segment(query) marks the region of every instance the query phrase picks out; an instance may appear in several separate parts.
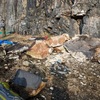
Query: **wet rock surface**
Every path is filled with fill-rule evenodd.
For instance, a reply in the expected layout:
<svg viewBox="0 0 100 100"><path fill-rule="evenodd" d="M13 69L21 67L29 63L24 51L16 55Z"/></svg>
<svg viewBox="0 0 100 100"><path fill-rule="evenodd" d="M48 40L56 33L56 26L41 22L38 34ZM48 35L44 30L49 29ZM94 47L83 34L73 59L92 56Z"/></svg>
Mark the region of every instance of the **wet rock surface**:
<svg viewBox="0 0 100 100"><path fill-rule="evenodd" d="M62 62L64 63L64 67L62 66L63 67L58 66L61 68L61 71L58 67L54 67L53 65L54 71L58 71L60 70L61 72L65 69L69 70L68 71L68 73L64 73L63 75L58 73L56 75L51 73L51 67L52 63L47 59L40 60L38 59L34 59L28 56L27 56L25 52L24 52L20 54L19 60L13 59L12 60L8 58L5 61L2 65L2 68L0 68L0 80L2 81L6 81L10 79L15 73L17 69L22 69L41 76L41 77L46 78L48 79L46 87L36 96L31 98L28 98L28 100L66 100L85 100L83 99L92 100L99 100L100 96L100 89L99 91L100 85L100 64L96 62L92 62L91 60L86 60L82 62L71 55L67 52L63 54L61 53L62 56L59 57L63 57L64 61L63 60L59 60L59 58L54 61ZM15 39L19 42L22 41L22 37L20 41L19 36ZM56 58L55 54L50 55L53 56ZM28 40L24 40L26 41L27 44L28 42ZM5 55L8 56L10 55ZM18 41L17 39L18 37ZM57 53L56 55L58 55ZM57 66L59 65L55 65Z"/></svg>

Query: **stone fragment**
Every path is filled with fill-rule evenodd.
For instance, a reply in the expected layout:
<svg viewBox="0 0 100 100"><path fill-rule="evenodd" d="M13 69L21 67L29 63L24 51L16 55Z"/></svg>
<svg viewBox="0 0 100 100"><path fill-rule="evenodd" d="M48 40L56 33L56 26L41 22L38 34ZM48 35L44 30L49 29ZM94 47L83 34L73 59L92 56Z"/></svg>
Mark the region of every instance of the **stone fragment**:
<svg viewBox="0 0 100 100"><path fill-rule="evenodd" d="M65 63L70 55L68 55L70 54L66 52L64 53L54 54L49 56L46 61L46 66L50 66L56 62L63 63Z"/></svg>
<svg viewBox="0 0 100 100"><path fill-rule="evenodd" d="M29 50L28 49L30 48L27 46L22 46L24 47L17 49L19 50L15 50L16 53L20 52L19 53Z"/></svg>
<svg viewBox="0 0 100 100"><path fill-rule="evenodd" d="M72 9L72 16L76 16L74 15L79 16L84 16L86 12L84 10L80 10L76 9L78 10Z"/></svg>
<svg viewBox="0 0 100 100"><path fill-rule="evenodd" d="M47 46L45 41L36 41L35 46L34 44L28 52L27 50L27 54L34 58L40 59L44 59L45 58L52 52L52 48L50 48Z"/></svg>
<svg viewBox="0 0 100 100"><path fill-rule="evenodd" d="M58 74L62 75L67 74L69 69L68 68L65 64L57 62L56 62L51 66L50 70L52 75L53 74Z"/></svg>
<svg viewBox="0 0 100 100"><path fill-rule="evenodd" d="M53 90L55 88L51 87L50 86L50 90Z"/></svg>
<svg viewBox="0 0 100 100"><path fill-rule="evenodd" d="M100 46L98 46L95 50L94 57L93 58L94 60L99 62L100 64Z"/></svg>
<svg viewBox="0 0 100 100"><path fill-rule="evenodd" d="M41 82L41 83L38 89L36 90L34 90L28 95L33 96L37 96L35 95L39 94L40 91L46 86L46 82ZM30 91L29 90L29 92L30 92Z"/></svg>
<svg viewBox="0 0 100 100"><path fill-rule="evenodd" d="M94 51L92 49L98 45L100 44L100 39L98 38L99 39L95 38L93 38L83 35L85 36L80 36L69 41L65 43L64 42L64 46L66 49L67 50L72 53L72 52L76 52L77 53L78 52L83 52L81 54L83 55L84 54L89 60L92 56L93 58ZM81 53L77 54L79 55Z"/></svg>
<svg viewBox="0 0 100 100"><path fill-rule="evenodd" d="M47 62L53 64L56 62L62 63L63 61L64 63L64 59L63 59L61 54L56 54L58 55L51 55L51 56L47 58Z"/></svg>
<svg viewBox="0 0 100 100"><path fill-rule="evenodd" d="M9 67L5 67L6 71L8 68Z"/></svg>
<svg viewBox="0 0 100 100"><path fill-rule="evenodd" d="M68 34L61 34L63 35L55 36L54 36L47 40L46 43L49 47L55 47L63 45L64 42L70 39Z"/></svg>
<svg viewBox="0 0 100 100"><path fill-rule="evenodd" d="M55 49L55 53L56 51L58 54L58 50L60 52L64 52L64 48L62 46L64 43L65 41L69 40L69 36L66 34L62 34L64 35L54 36L47 40L37 40L35 44L36 45L33 45L29 51L26 53L29 55L33 57L33 58L42 59L46 58L51 52L52 54L53 49ZM61 47L58 48L59 47L56 46L61 46ZM57 48L52 48L54 47L58 47Z"/></svg>
<svg viewBox="0 0 100 100"><path fill-rule="evenodd" d="M53 51L55 53L62 53L66 52L65 48L62 46L58 47L55 47Z"/></svg>
<svg viewBox="0 0 100 100"><path fill-rule="evenodd" d="M24 61L23 64L25 66L29 66L29 62L28 61Z"/></svg>
<svg viewBox="0 0 100 100"><path fill-rule="evenodd" d="M37 95L45 86L46 84L47 83L42 81L42 77L35 74L33 74L27 71L19 69L19 71L18 69L14 76L15 77L11 79L13 80L9 81L11 82L11 86L15 88L17 92L18 91L22 91L20 93L21 97L25 98L22 96L26 96L27 99L27 96L33 96Z"/></svg>
<svg viewBox="0 0 100 100"><path fill-rule="evenodd" d="M15 45L12 45L6 48L7 53L21 53L26 51L30 48L26 45L24 45L20 43L16 43Z"/></svg>
<svg viewBox="0 0 100 100"><path fill-rule="evenodd" d="M13 54L9 55L9 59L18 60L19 60L19 55L11 55Z"/></svg>
<svg viewBox="0 0 100 100"><path fill-rule="evenodd" d="M85 55L81 52L75 52L71 54L77 61L82 62L84 62L89 58L85 57L87 56Z"/></svg>

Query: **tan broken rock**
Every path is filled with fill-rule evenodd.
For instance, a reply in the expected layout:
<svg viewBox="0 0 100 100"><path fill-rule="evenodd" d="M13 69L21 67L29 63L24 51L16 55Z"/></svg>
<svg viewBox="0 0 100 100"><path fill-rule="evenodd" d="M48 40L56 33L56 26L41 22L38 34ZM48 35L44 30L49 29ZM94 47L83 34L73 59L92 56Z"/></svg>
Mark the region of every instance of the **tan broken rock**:
<svg viewBox="0 0 100 100"><path fill-rule="evenodd" d="M94 57L93 58L94 60L99 62L100 64L100 46L98 46L97 48L96 46Z"/></svg>
<svg viewBox="0 0 100 100"><path fill-rule="evenodd" d="M53 53L62 53L66 52L66 51L63 45L62 46L56 47L53 48Z"/></svg>
<svg viewBox="0 0 100 100"><path fill-rule="evenodd" d="M50 37L51 38L47 40L46 43L49 47L54 47L63 45L64 42L70 39L68 34L62 34L62 35Z"/></svg>
<svg viewBox="0 0 100 100"><path fill-rule="evenodd" d="M44 59L52 52L52 48L50 48L47 46L45 41L35 41L37 42L33 45L29 51L27 51L27 54L34 58L40 59Z"/></svg>
<svg viewBox="0 0 100 100"><path fill-rule="evenodd" d="M29 91L29 96L37 96L35 95L39 94L40 91L46 86L46 82L41 82L40 87L39 85L38 89L31 91Z"/></svg>
<svg viewBox="0 0 100 100"><path fill-rule="evenodd" d="M69 36L66 34L64 34L62 35L50 37L50 39L46 40L37 40L35 44L33 45L29 51L27 51L27 54L34 58L41 59L46 59L44 58L49 57L47 56L51 54L49 53L52 53L53 49L56 49L54 51L57 53L59 53L63 51L65 49L63 47L59 48L53 48L53 47L62 46L65 41L69 40Z"/></svg>

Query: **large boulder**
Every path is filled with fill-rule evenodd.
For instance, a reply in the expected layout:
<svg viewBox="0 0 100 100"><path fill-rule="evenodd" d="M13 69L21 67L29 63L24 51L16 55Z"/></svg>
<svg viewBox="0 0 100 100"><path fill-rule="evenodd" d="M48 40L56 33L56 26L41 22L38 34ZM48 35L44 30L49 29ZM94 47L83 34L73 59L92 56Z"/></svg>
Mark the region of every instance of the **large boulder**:
<svg viewBox="0 0 100 100"><path fill-rule="evenodd" d="M69 42L64 43L64 47L65 47L67 51L71 52L71 53L76 59L77 57L75 56L79 56L79 60L81 57L81 53L82 53L88 58L86 59L90 59L93 58L94 52L94 48L99 45L100 45L100 39L98 38L92 38L88 36L82 35L84 36L80 36L68 41ZM75 54L73 55L73 51ZM78 55L75 55L76 54Z"/></svg>

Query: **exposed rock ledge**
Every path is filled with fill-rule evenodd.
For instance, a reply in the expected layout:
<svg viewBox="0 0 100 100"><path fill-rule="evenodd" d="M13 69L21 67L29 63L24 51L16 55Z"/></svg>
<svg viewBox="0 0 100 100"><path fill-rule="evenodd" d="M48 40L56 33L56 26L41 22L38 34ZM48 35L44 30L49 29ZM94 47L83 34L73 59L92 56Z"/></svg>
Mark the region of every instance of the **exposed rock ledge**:
<svg viewBox="0 0 100 100"><path fill-rule="evenodd" d="M5 20L6 24L6 31L9 32L15 31L16 32L24 34L37 34L44 33L57 34L61 34L66 33L70 35L72 37L78 34L86 34L90 35L94 37L100 37L100 0L0 0L0 10L1 20L2 18Z"/></svg>

